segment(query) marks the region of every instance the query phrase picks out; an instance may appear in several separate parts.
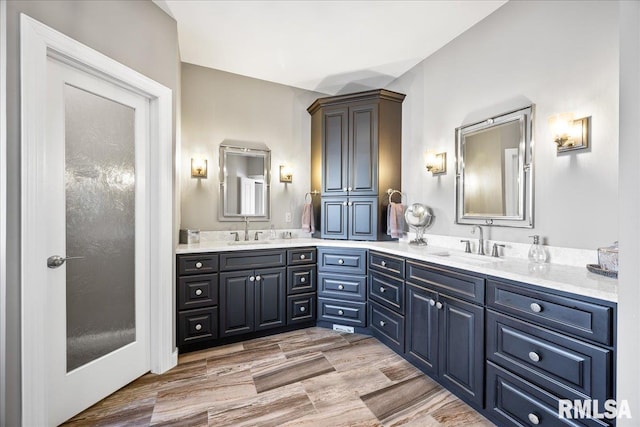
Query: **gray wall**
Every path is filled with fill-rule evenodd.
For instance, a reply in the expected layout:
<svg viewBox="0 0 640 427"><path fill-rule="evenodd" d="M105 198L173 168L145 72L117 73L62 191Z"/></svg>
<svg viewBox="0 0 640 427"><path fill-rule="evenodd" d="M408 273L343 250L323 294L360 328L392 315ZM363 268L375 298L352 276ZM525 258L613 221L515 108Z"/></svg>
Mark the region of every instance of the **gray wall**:
<svg viewBox="0 0 640 427"><path fill-rule="evenodd" d="M194 228L204 230L229 230L243 228L238 223L218 222L219 156L219 145L225 139L266 143L271 150L271 178L272 223L278 228L299 228L301 224L301 211L305 193L310 190L310 116L305 109L317 98L327 95L189 64L182 63L181 131L180 185L181 195L181 228ZM190 159L195 155L204 155L208 160L208 179L196 179L190 177ZM289 184L279 183L279 168L280 164L289 164L293 172L293 182ZM252 229L267 229L270 223L264 222L251 226ZM292 212L292 223L285 223L285 212Z"/></svg>
<svg viewBox="0 0 640 427"><path fill-rule="evenodd" d="M544 236L549 245L578 248L593 249L618 239L618 176L618 58L619 46L617 2L531 1L511 1L392 83L388 88L407 94L403 109L403 186L410 202L419 201L433 207L436 219L430 233L469 237L470 227L455 225L454 185L455 173L454 128L532 103L536 104L535 132L535 233ZM552 113L572 111L577 117L592 116L592 147L587 151L557 155L546 121ZM426 149L449 152L447 174L436 178L426 172L421 154ZM530 242L531 230L492 227L488 238L517 242Z"/></svg>
<svg viewBox="0 0 640 427"><path fill-rule="evenodd" d="M174 107L179 86L179 58L176 22L150 1L117 1L111 0L77 1L73 0L63 1L48 0L44 1L8 1L7 14L7 157L8 161L7 176L7 240L7 343L6 347L7 369L6 387L7 395L5 421L8 426L20 426L20 312L20 172L19 33L19 14L24 13L153 79L174 90ZM174 108L174 124L176 117Z"/></svg>

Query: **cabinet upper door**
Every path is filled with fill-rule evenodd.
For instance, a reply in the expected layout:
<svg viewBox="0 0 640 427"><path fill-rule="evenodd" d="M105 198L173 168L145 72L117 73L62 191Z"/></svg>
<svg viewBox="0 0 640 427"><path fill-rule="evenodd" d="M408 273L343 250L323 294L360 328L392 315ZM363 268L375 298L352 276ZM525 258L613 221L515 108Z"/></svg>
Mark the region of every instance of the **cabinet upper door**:
<svg viewBox="0 0 640 427"><path fill-rule="evenodd" d="M346 195L346 190L349 186L348 182L349 142L348 140L349 120L348 108L327 109L323 114L322 143L322 195Z"/></svg>
<svg viewBox="0 0 640 427"><path fill-rule="evenodd" d="M348 219L349 223L348 232L348 238L358 240L376 240L377 236L378 206L378 197L350 197L347 202L348 208Z"/></svg>
<svg viewBox="0 0 640 427"><path fill-rule="evenodd" d="M349 178L347 187L350 195L377 195L378 191L378 103L349 107Z"/></svg>
<svg viewBox="0 0 640 427"><path fill-rule="evenodd" d="M321 238L342 239L347 239L348 235L347 228L348 223L347 222L348 215L347 197L322 197L322 206L321 219L322 223L321 228Z"/></svg>

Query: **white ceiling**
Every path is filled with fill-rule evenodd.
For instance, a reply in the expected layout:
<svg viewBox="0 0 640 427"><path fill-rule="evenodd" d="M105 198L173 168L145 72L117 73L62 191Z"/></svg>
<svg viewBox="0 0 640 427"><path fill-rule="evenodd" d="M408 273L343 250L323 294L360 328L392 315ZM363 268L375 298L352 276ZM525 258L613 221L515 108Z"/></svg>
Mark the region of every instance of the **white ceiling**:
<svg viewBox="0 0 640 427"><path fill-rule="evenodd" d="M504 4L506 0L327 1L225 1L203 0L154 0L155 3L177 20L181 61L255 78L329 94L385 86Z"/></svg>

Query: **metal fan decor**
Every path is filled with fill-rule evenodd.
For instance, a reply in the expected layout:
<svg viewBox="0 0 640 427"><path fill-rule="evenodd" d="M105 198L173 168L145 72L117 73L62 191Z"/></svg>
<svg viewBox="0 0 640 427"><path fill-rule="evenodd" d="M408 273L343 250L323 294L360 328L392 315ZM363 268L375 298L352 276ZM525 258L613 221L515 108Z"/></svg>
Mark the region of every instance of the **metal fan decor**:
<svg viewBox="0 0 640 427"><path fill-rule="evenodd" d="M424 238L424 231L433 223L434 216L430 208L420 203L415 203L410 205L405 212L405 219L410 228L414 229L416 233L416 238L410 242L410 243L422 246L428 244Z"/></svg>

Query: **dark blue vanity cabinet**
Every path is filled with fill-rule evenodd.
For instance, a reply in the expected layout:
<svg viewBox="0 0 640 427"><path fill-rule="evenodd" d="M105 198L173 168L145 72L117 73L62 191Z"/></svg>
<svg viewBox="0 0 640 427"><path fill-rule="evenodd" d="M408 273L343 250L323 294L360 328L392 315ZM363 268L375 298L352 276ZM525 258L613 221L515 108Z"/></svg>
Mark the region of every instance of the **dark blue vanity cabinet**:
<svg viewBox="0 0 640 427"><path fill-rule="evenodd" d="M367 327L367 309L366 305L367 281L367 251L363 249L337 248L323 248L318 248L318 322L324 322L327 326L334 324L363 328Z"/></svg>
<svg viewBox="0 0 640 427"><path fill-rule="evenodd" d="M406 260L406 326L405 357L422 370L435 378L447 388L477 408L482 410L484 398L484 278L467 273L424 263Z"/></svg>
<svg viewBox="0 0 640 427"><path fill-rule="evenodd" d="M318 212L317 237L336 239L365 240L386 240L386 221L382 221L388 200L385 193L388 188L401 189L401 131L402 105L405 95L381 89L317 99L307 110L311 115L311 149L312 153L311 174L311 189L320 189L321 198L314 202Z"/></svg>
<svg viewBox="0 0 640 427"><path fill-rule="evenodd" d="M559 399L580 400L598 400L602 412L605 400L614 398L615 358L614 352L616 304L504 280L489 279L487 283L487 294L486 355L487 359L486 410L489 416L500 425L510 426L549 425L572 425L605 426L614 420L568 420L558 418Z"/></svg>

